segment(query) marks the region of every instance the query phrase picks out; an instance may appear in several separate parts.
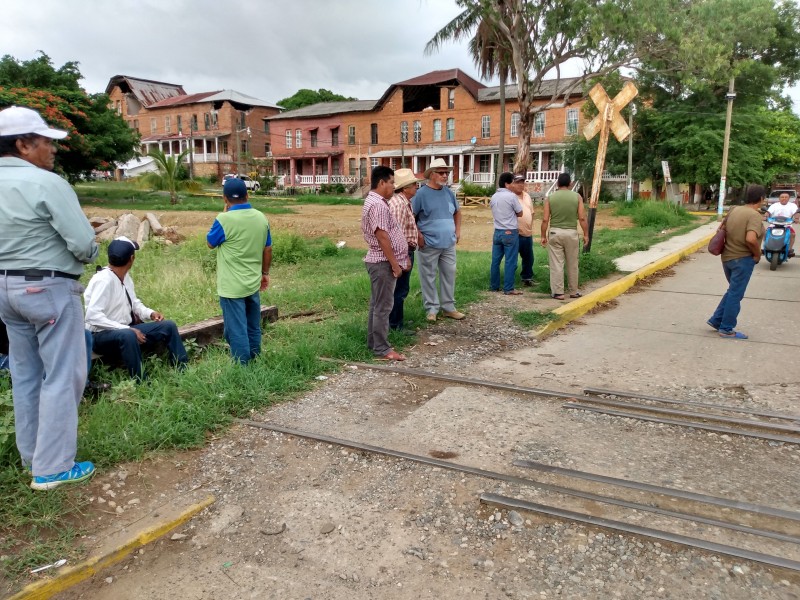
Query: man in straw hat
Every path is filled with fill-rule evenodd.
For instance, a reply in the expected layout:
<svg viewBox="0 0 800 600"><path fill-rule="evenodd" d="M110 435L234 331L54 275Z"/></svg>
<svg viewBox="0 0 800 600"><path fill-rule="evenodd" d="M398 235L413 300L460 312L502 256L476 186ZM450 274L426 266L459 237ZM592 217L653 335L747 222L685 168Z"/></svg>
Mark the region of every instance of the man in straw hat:
<svg viewBox="0 0 800 600"><path fill-rule="evenodd" d="M16 439L23 465L31 469L33 490L48 490L64 484L84 481L94 474L95 468L91 462L75 462L77 450L78 405L82 397L87 371L80 278L84 271L84 264L93 262L99 253L93 230L83 213L74 190L64 179L53 173L56 149L54 141L67 137L68 132L51 128L35 110L13 106L0 111L0 225L0 318L6 324L9 338Z"/></svg>
<svg viewBox="0 0 800 600"><path fill-rule="evenodd" d="M420 188L412 200L412 207L420 234L420 242L417 252L417 257L424 308L429 322L435 322L441 307L443 316L458 320L464 319L466 315L456 310L454 296L456 268L456 245L460 238L461 218L460 208L454 194L447 185L449 176L452 169L443 159L434 159L424 173L427 183ZM436 280L437 270L439 275L439 291L437 291Z"/></svg>
<svg viewBox="0 0 800 600"><path fill-rule="evenodd" d="M402 273L396 282L393 307L389 317L389 328L402 331L404 322L404 301L408 294L410 285L410 277L414 261L414 252L419 244L419 233L411 206L411 201L417 190L417 185L420 181L411 169L403 168L395 171L395 193L389 201L389 211L401 230L408 244L408 251L410 262L410 268Z"/></svg>

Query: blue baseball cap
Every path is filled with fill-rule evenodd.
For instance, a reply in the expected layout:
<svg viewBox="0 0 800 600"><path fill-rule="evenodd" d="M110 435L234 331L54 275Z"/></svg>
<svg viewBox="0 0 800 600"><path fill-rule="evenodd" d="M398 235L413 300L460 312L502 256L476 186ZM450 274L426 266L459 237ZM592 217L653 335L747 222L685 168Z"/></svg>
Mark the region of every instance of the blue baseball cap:
<svg viewBox="0 0 800 600"><path fill-rule="evenodd" d="M223 194L226 198L233 199L240 199L247 198L247 188L245 182L237 177L235 177L225 181L223 185Z"/></svg>

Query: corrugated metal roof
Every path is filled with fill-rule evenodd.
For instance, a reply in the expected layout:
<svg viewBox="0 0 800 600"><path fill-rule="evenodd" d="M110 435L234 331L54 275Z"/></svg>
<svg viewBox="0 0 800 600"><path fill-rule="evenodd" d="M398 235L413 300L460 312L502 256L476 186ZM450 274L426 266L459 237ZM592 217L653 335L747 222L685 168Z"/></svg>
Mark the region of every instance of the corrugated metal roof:
<svg viewBox="0 0 800 600"><path fill-rule="evenodd" d="M303 107L266 118L264 120L279 120L284 119L328 116L345 113L368 111L375 109L376 100L360 100L357 101L323 102Z"/></svg>
<svg viewBox="0 0 800 600"><path fill-rule="evenodd" d="M143 107L148 108L159 102L172 97L186 95L186 93L181 85L136 78L123 75L117 75L111 78L106 88L106 94L110 93L115 86L119 85L123 93L132 93Z"/></svg>
<svg viewBox="0 0 800 600"><path fill-rule="evenodd" d="M459 69L448 69L435 71L410 79L400 82L391 85L382 96L375 105L375 109L379 109L388 99L394 92L397 87L436 85L442 86L449 85L460 85L477 100L479 99L479 92L486 87Z"/></svg>
<svg viewBox="0 0 800 600"><path fill-rule="evenodd" d="M208 101L209 96L219 93L216 91L212 91L210 92L205 92L201 93L180 95L162 100L153 104L149 108L160 108L179 105L196 103L203 101Z"/></svg>
<svg viewBox="0 0 800 600"><path fill-rule="evenodd" d="M573 87L575 88L570 94L581 94L582 92L580 85L575 86L580 78L562 78L559 80L553 79L541 81L539 92L536 96L538 98L551 98L558 91L558 95ZM482 88L478 93L478 102L495 102L499 101L500 86ZM516 99L518 95L517 83L506 85L506 99Z"/></svg>
<svg viewBox="0 0 800 600"><path fill-rule="evenodd" d="M224 101L251 106L278 108L276 105L270 104L257 98L249 96L233 90L218 90L174 97L163 100L152 105L148 108L160 108L205 102L220 102Z"/></svg>

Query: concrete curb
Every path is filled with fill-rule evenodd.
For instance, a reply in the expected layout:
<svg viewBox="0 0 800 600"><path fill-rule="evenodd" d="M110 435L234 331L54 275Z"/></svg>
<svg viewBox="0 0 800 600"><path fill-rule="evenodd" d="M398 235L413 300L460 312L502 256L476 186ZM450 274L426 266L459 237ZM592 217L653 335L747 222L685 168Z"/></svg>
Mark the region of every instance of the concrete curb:
<svg viewBox="0 0 800 600"><path fill-rule="evenodd" d="M180 513L177 517L150 527L139 533L132 538L101 554L87 559L73 566L59 569L53 578L30 584L7 600L44 600L64 591L98 573L103 569L120 561L133 551L155 540L184 523L215 502L214 496L209 496L202 501L189 507Z"/></svg>
<svg viewBox="0 0 800 600"><path fill-rule="evenodd" d="M685 257L706 246L713 236L711 234L679 250L661 258L622 278L598 289L581 298L560 307L551 312L556 315L556 319L534 333L535 337L540 340L550 335L570 322L585 314L600 304L615 298L633 287L638 281L675 264Z"/></svg>

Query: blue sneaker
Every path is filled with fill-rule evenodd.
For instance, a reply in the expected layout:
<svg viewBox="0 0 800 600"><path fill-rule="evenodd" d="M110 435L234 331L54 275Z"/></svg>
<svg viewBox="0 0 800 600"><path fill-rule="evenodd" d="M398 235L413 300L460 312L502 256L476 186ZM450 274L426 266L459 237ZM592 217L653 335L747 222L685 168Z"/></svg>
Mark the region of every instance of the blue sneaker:
<svg viewBox="0 0 800 600"><path fill-rule="evenodd" d="M78 483L90 479L95 472L95 468L92 462L87 461L85 462L75 463L71 469L57 474L44 476L35 476L31 484L31 488L35 490L48 490L53 489L65 483Z"/></svg>

